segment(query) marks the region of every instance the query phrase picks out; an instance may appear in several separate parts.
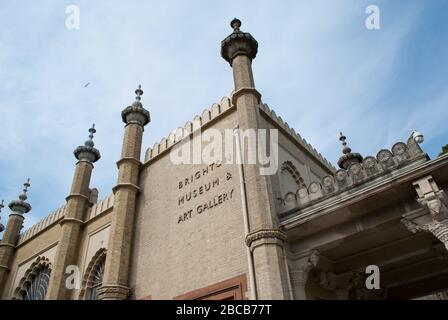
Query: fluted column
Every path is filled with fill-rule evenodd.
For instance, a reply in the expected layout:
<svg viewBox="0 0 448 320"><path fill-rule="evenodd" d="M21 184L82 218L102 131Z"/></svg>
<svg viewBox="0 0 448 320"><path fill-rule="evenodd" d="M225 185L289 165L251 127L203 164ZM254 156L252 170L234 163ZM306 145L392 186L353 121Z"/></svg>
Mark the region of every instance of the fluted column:
<svg viewBox="0 0 448 320"><path fill-rule="evenodd" d="M117 185L113 188L114 196L114 205L110 236L109 241L102 287L98 291L100 299L107 300L122 300L128 298L130 291L128 275L129 273L129 263L137 196L139 191L140 156L144 126L150 122L150 115L148 111L144 109L140 101L143 91L140 86L136 91L137 97L135 102L130 106L123 110L122 115L122 119L125 124L125 130L122 148L121 159L117 162L118 170L118 178Z"/></svg>
<svg viewBox="0 0 448 320"><path fill-rule="evenodd" d="M86 212L89 206L90 183L93 167L93 163L100 159L100 153L94 146L93 139L93 135L96 131L94 125L89 131L90 133L89 138L84 145L75 149L74 154L79 161L77 162L70 192L66 199L67 203L64 217L60 223L62 229L52 270L48 289L47 298L53 300L69 300L72 292L66 285L66 279L70 274L65 272L68 265L76 265L80 252L79 244L81 239L81 234Z"/></svg>
<svg viewBox="0 0 448 320"><path fill-rule="evenodd" d="M287 283L283 255L283 241L276 241L278 232L275 216L275 206L271 194L270 177L260 174L260 165L244 163L243 169L249 219L249 238L256 234L262 239L252 249L254 263L258 299L286 299L288 295ZM241 20L235 19L230 23L234 31L221 42L221 55L232 67L235 89L231 102L237 107L238 124L241 131L250 130L258 130L260 126L259 106L261 95L255 88L254 79L252 71L252 61L256 56L258 48L258 43L250 34L240 31Z"/></svg>
<svg viewBox="0 0 448 320"><path fill-rule="evenodd" d="M12 212L9 216L8 222L1 241L0 244L0 298L5 293L3 292L10 270L17 243L24 220L24 214L31 210L31 206L27 201L27 189L30 187L29 178L24 185L23 193L19 196L19 200L12 201L9 206ZM3 200L1 206L3 208Z"/></svg>

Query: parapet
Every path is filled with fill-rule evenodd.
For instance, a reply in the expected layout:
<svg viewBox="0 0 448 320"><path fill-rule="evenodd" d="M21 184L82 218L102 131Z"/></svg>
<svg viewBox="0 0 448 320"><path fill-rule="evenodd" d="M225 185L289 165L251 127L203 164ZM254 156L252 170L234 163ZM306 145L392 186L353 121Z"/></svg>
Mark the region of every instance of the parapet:
<svg viewBox="0 0 448 320"><path fill-rule="evenodd" d="M380 150L375 157L371 156L365 157L361 163L353 163L349 165L347 169L339 169L332 175L328 175L323 177L320 182L312 182L307 186L304 185L297 190L292 190L281 197L277 199L277 207L280 217L284 217L288 215L292 212L298 211L331 197L352 189L358 188L362 188L364 184L375 179L388 175L401 168L423 159L428 161L428 156L421 150L420 146L416 143L411 135L407 142L398 142L393 145L391 150L385 149Z"/></svg>
<svg viewBox="0 0 448 320"><path fill-rule="evenodd" d="M20 234L18 244L19 245L29 240L39 234L46 229L60 222L65 215L66 206L62 206L54 211L50 214ZM101 201L95 204L88 209L86 217L86 222L103 213L114 207L113 206L114 198L113 194L107 197Z"/></svg>

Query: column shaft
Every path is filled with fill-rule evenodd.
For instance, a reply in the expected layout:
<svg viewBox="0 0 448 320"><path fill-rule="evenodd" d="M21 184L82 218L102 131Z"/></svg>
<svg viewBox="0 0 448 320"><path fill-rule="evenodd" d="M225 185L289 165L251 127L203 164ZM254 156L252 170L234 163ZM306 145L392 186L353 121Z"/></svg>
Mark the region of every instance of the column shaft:
<svg viewBox="0 0 448 320"><path fill-rule="evenodd" d="M59 241L52 271L47 295L48 299L54 300L58 299L70 299L72 290L67 288L66 283L67 275L65 271L68 266L77 264L80 251L79 244L81 242L82 230L85 214L88 208L89 185L93 168L93 164L87 161L79 161L76 166L70 194L67 198L65 215L61 223L62 228L61 233L61 237Z"/></svg>
<svg viewBox="0 0 448 320"><path fill-rule="evenodd" d="M286 299L288 296L286 287L284 287L285 282L286 272L283 260L283 254L282 243L274 243L267 241L253 248L253 253L258 294L258 299ZM246 188L250 228L251 233L261 230L267 230L276 229L276 222L274 218L275 212L275 208L270 195L271 193L270 177L266 176L260 175L260 164L247 164L247 157L244 166L244 173ZM232 66L235 88L234 104L236 104L237 110L239 128L243 131L249 129L255 130L257 134L260 127L259 120L259 95L254 86L254 80L251 65L251 59L245 55L241 54L236 56L232 61ZM244 149L243 154L247 153L247 148Z"/></svg>
<svg viewBox="0 0 448 320"><path fill-rule="evenodd" d="M15 247L17 243L21 228L24 220L24 216L22 214L12 213L9 217L7 225L3 235L2 241L0 243L0 298L5 294L4 289L6 285L13 260L15 251Z"/></svg>
<svg viewBox="0 0 448 320"><path fill-rule="evenodd" d="M106 260L105 273L102 287L100 293L100 298L105 300L126 299L130 292L128 275L129 273L129 263L131 251L131 244L132 238L137 195L139 190L138 185L139 176L141 144L143 133L143 126L137 123L130 123L126 126L124 136L121 159L118 163L118 183L114 190L114 209L109 242L108 253Z"/></svg>

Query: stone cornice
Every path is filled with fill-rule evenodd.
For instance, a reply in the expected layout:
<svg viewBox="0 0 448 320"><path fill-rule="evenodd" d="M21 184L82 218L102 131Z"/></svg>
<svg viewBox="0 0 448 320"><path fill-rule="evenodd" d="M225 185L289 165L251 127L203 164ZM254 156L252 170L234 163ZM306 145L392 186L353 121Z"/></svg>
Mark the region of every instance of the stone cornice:
<svg viewBox="0 0 448 320"><path fill-rule="evenodd" d="M419 163L415 163L395 171L395 175L382 176L381 179L376 179L358 189L352 190L349 192L340 193L308 207L303 210L298 208L291 211L287 216L291 216L296 211L298 214L283 220L280 224L281 228L285 230L291 229L298 225L317 218L351 204L361 201L366 198L390 188L390 183L401 183L410 181L427 174L438 168L448 165L448 155L431 160Z"/></svg>

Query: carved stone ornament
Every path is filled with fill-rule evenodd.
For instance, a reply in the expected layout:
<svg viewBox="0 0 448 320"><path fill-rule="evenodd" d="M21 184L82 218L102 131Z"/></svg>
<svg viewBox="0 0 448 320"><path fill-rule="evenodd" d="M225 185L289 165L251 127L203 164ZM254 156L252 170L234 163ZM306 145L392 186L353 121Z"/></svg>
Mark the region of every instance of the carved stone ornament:
<svg viewBox="0 0 448 320"><path fill-rule="evenodd" d="M286 235L281 231L277 229L264 229L252 233L247 235L246 240L246 244L249 248L253 242L260 239L268 238L272 238L277 239L283 242L286 238Z"/></svg>

